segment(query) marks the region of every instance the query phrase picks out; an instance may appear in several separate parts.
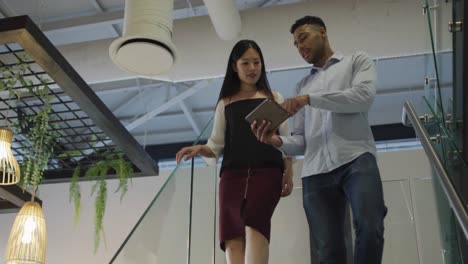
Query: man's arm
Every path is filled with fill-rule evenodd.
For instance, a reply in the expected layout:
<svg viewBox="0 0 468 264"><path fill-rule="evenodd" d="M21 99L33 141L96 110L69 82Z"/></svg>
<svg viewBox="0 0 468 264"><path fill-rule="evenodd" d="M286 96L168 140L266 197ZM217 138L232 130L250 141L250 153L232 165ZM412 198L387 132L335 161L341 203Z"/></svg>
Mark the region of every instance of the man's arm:
<svg viewBox="0 0 468 264"><path fill-rule="evenodd" d="M376 74L375 67L371 59L364 53L357 53L353 62L353 75L352 86L343 90L334 92L314 92L285 100L285 102L281 105L289 112L294 114L306 105L310 105L312 107L339 113L350 113L367 112L369 109L374 99L376 92Z"/></svg>
<svg viewBox="0 0 468 264"><path fill-rule="evenodd" d="M333 92L317 92L308 94L308 104L312 107L318 108L340 113L348 113L367 112L369 109L374 99L376 92L376 72L374 64L367 54L363 53L356 53L353 63L353 73L352 86L341 91Z"/></svg>
<svg viewBox="0 0 468 264"><path fill-rule="evenodd" d="M293 128L291 132L291 136L279 136L280 145L273 145L283 151L287 155L291 156L298 155L303 155L305 151L305 145L306 147L305 138L305 109L303 108L293 116Z"/></svg>

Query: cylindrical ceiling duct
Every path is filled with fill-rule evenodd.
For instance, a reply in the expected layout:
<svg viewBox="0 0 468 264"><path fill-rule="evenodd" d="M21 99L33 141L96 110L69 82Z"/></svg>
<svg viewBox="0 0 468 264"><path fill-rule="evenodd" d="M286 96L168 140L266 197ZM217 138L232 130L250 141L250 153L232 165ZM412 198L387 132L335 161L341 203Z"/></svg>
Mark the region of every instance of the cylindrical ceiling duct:
<svg viewBox="0 0 468 264"><path fill-rule="evenodd" d="M207 9L211 20L217 34L221 39L226 40L233 40L237 38L240 34L241 30L241 19L234 0L204 0L205 5Z"/></svg>
<svg viewBox="0 0 468 264"><path fill-rule="evenodd" d="M173 0L127 0L125 8L123 36L113 41L109 49L110 56L113 62L124 70L135 74L147 76L154 76L168 71L174 64L176 60L176 48L172 41L172 36L173 20L172 16L173 12Z"/></svg>

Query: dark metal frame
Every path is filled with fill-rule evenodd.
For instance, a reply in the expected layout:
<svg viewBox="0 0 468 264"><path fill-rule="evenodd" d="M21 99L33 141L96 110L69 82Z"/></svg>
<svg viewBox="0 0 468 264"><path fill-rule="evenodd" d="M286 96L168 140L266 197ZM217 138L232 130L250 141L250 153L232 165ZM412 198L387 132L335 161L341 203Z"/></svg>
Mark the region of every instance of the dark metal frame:
<svg viewBox="0 0 468 264"><path fill-rule="evenodd" d="M55 130L59 137L59 142L55 153L53 153L44 176L45 181L49 177L56 178L71 177L74 168L79 165L83 168L90 166L107 155L125 154L125 159L131 161L138 176L158 175L159 171L157 163L143 148L106 106L27 15L0 19L0 67L4 70L10 70L17 62L28 65L28 69L22 77L32 81L33 85L17 84L14 89L28 90L28 88L42 86L45 79L50 88L49 93L52 105L51 122L55 124ZM14 98L15 104L4 98L0 100L7 107L0 107L0 119L12 123L25 116L35 115L44 105L44 101L35 93L30 93L20 98ZM23 151L29 144L22 135L15 136L12 151L21 163ZM18 186L8 187L1 188L14 195L20 193ZM0 209L13 207L14 203L9 204L0 200ZM15 196L24 201L30 200L30 195L26 192L24 196ZM9 117L5 114L8 109L13 110L15 115Z"/></svg>
<svg viewBox="0 0 468 264"><path fill-rule="evenodd" d="M454 84L453 93L455 105L455 119L454 121L457 125L454 129L459 129L458 138L456 139L460 150L462 151L461 156L467 164L468 162L468 77L465 73L465 67L468 63L468 55L465 48L465 41L467 38L466 24L464 20L464 13L465 9L464 0L453 0L452 25L459 21L463 23L461 31L456 31L452 33L453 53L453 76ZM460 230L458 233L460 243L459 245L462 256L465 260L468 260L468 237ZM460 172L460 185L461 195L465 201L468 200L468 175L464 175ZM458 127L459 121L460 121L462 126Z"/></svg>
<svg viewBox="0 0 468 264"><path fill-rule="evenodd" d="M94 123L116 145L125 153L130 160L143 174L150 175L158 175L158 167L156 163L106 106L53 45L28 16L20 16L2 19L0 25L0 44L16 44L20 45L28 56L44 70L44 73L38 72L32 74L42 74L46 73L63 91ZM78 127L70 127L66 129L74 130ZM71 103L68 101L61 101L62 104ZM77 115L72 109L68 108L69 111ZM88 128L85 123L82 127ZM103 145L107 148L107 143Z"/></svg>

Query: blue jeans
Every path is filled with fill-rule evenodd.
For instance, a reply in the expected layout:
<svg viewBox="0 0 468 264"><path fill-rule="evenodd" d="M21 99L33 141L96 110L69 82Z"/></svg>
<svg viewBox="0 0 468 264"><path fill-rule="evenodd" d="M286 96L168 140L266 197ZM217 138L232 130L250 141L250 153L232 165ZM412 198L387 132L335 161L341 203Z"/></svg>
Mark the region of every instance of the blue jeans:
<svg viewBox="0 0 468 264"><path fill-rule="evenodd" d="M383 235L384 231L384 218L387 212L387 208L384 204L382 186L380 175L374 155L366 152L354 160L330 172L302 178L303 188L303 203L309 226L309 231L311 243L316 248L311 248L311 252L315 249L319 263L346 264L346 252L344 228L344 222L347 203L350 202L353 218L353 224L355 232L354 264L377 264L381 263L384 241Z"/></svg>

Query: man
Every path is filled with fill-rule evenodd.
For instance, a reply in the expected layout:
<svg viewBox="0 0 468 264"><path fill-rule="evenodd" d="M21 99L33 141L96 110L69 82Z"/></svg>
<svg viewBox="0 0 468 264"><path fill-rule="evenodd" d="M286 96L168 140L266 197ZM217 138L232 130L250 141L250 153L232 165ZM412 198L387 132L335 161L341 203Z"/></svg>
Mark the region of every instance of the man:
<svg viewBox="0 0 468 264"><path fill-rule="evenodd" d="M344 228L345 213L347 204L351 205L355 235L354 264L372 264L381 263L384 240L383 235L384 229L383 222L387 209L384 204L381 180L376 161L376 148L368 121L367 114L376 93L376 72L372 61L365 53L357 52L350 56L344 56L332 50L329 43L326 26L320 17L306 16L296 21L291 28L294 39L294 43L303 59L312 65L311 73L298 83L297 88L298 96L285 101L282 106L295 115L293 133L290 137L277 136L274 132L269 130L269 124L263 120L260 124L252 123L252 129L261 142L273 145L289 155L304 155L302 174L303 194L303 203L309 226L311 245L314 244L319 263L346 263L346 252Z"/></svg>

